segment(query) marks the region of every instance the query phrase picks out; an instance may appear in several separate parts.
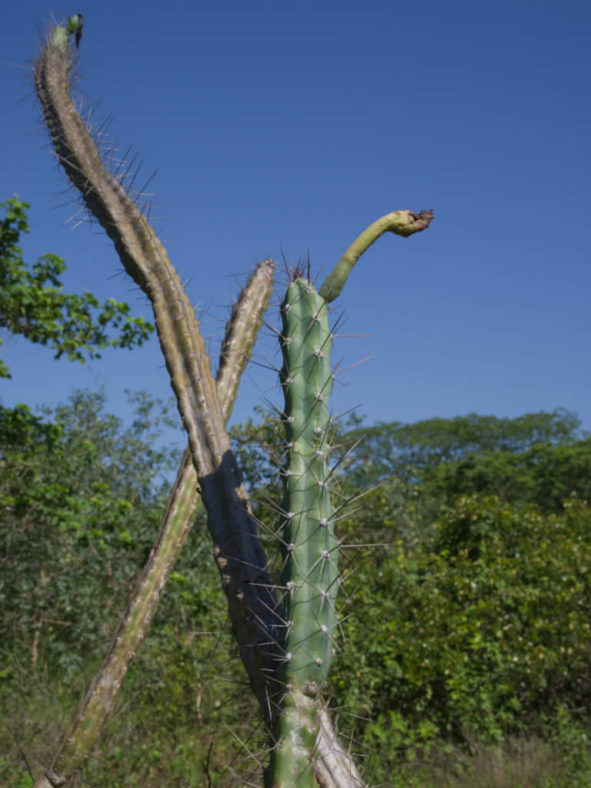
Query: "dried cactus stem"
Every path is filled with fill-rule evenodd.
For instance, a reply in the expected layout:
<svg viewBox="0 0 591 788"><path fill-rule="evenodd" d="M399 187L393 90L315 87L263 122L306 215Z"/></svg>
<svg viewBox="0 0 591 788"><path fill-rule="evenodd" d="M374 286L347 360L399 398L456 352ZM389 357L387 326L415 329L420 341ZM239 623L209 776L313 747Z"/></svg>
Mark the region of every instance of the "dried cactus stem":
<svg viewBox="0 0 591 788"><path fill-rule="evenodd" d="M277 656L275 652L277 619L275 598L267 570L267 563L239 470L232 452L203 340L192 306L164 249L148 222L113 175L106 171L96 146L71 100L69 78L71 58L58 47L48 43L35 65L35 86L59 161L89 209L112 239L125 269L151 300L159 339L188 438L217 553L216 557L235 635L253 688L269 722L272 707L269 698L276 693L275 671Z"/></svg>

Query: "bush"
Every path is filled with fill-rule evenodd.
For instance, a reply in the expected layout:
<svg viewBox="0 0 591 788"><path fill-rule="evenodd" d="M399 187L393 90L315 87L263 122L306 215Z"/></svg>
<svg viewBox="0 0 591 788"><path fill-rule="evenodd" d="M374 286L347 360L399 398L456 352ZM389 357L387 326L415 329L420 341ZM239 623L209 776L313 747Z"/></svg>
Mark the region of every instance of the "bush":
<svg viewBox="0 0 591 788"><path fill-rule="evenodd" d="M389 767L428 748L429 742L441 739L454 744L465 743L470 735L489 743L522 733L543 732L544 721L557 715L559 707L588 708L591 700L591 601L590 584L591 556L588 546L591 511L585 502L567 502L561 515L542 515L535 507L523 512L495 498L476 496L459 499L453 507L449 507L434 526L435 536L430 548L420 543L405 549L400 543L380 565L379 571L361 570L357 590L355 615L345 623L345 646L332 675L337 704L370 721L356 726L378 758L386 758Z"/></svg>

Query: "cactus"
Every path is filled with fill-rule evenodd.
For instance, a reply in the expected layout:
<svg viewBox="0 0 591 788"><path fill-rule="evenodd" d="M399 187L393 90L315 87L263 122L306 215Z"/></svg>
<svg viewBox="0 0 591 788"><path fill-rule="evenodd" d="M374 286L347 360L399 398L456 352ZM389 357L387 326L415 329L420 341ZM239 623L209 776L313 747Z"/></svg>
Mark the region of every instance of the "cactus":
<svg viewBox="0 0 591 788"><path fill-rule="evenodd" d="M284 363L280 375L285 401L283 416L286 439L287 461L283 470L284 494L282 506L284 521L281 538L283 569L281 577L284 599L282 611L283 626L281 679L283 686L282 709L277 723L275 747L267 774L267 783L274 788L316 786L312 764L322 720L320 694L331 664L336 616L335 606L338 583L338 543L335 535L330 493L330 421L328 405L333 376L330 366L331 333L328 326L327 303L339 296L354 265L370 245L387 230L404 237L425 229L433 219L433 212L395 211L374 222L354 241L328 276L318 292L296 267L281 306L282 323L281 344ZM356 784L354 778L350 775L348 784Z"/></svg>
<svg viewBox="0 0 591 788"><path fill-rule="evenodd" d="M62 785L79 765L95 739L135 649L141 641L160 592L197 505L196 481L207 510L209 530L235 636L249 679L275 743L266 782L274 786L322 784L328 788L363 785L353 763L338 743L321 696L332 656L338 571L337 549L328 487L330 478L328 398L333 381L328 358L331 344L326 304L338 296L356 260L386 229L405 236L427 227L433 214L398 211L371 225L347 251L318 293L300 271L295 271L282 307L283 382L288 460L284 470L282 608L267 570L267 560L224 426L243 366L230 356L239 348L245 358L253 340L253 325L238 306L233 315L229 342L223 346L217 391L196 317L179 279L153 229L116 177L105 168L98 150L70 97L70 75L72 68L71 36L81 32L82 18L78 14L52 32L35 65L35 87L59 162L89 209L113 241L125 269L152 302L159 339L189 441L191 471L187 454L170 500L151 565L143 578L151 600L142 611L132 603L119 631L133 647L123 655L117 637L105 664L108 673L99 674L80 711L80 721L54 763L66 765L66 777L51 771L35 785ZM106 695L101 695L105 677L114 681ZM227 392L220 391L221 378L227 378ZM109 703L97 711L103 700L107 695Z"/></svg>
<svg viewBox="0 0 591 788"><path fill-rule="evenodd" d="M319 697L331 663L336 616L335 603L338 576L336 543L329 490L329 432L330 422L328 404L333 376L330 367L330 351L332 340L328 325L327 306L308 280L297 269L281 306L282 322L281 343L284 363L280 376L285 398L284 420L287 445L287 462L283 471L284 484L282 546L283 566L281 584L284 589L282 656L281 679L284 687L283 708L277 727L278 742L271 766L274 786L314 785L311 757L319 729Z"/></svg>
<svg viewBox="0 0 591 788"><path fill-rule="evenodd" d="M70 79L72 64L69 37L71 30L59 26L51 32L34 67L35 88L58 160L90 211L97 218L113 241L126 270L152 301L160 340L189 440L192 461L208 513L208 524L214 545L214 553L227 599L232 628L252 687L267 722L270 726L277 707L271 700L277 695L278 635L277 605L272 584L266 568L266 558L229 443L197 321L179 280L154 232L124 188L102 163L99 151L72 101ZM325 712L316 768L326 786L336 786L343 769L356 776L355 768L346 752L340 747ZM45 776L37 786L54 784ZM52 775L58 785L60 776ZM178 489L186 490L182 482Z"/></svg>

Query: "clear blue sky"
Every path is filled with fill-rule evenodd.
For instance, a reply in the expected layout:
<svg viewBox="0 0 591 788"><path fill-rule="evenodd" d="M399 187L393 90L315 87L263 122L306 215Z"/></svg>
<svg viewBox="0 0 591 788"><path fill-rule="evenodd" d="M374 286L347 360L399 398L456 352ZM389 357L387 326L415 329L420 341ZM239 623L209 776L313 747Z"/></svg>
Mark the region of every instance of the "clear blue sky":
<svg viewBox="0 0 591 788"><path fill-rule="evenodd" d="M591 97L591 6L588 2L532 0L389 2L218 2L170 3L106 1L52 10L57 14L85 13L86 21L80 52L81 88L88 102L100 101L97 116L113 115L111 134L122 154L131 143L144 161L143 176L158 170L152 185L155 226L188 287L214 352L238 286L257 260L284 252L294 261L310 252L314 274L321 278L349 244L372 221L391 210L434 208L436 217L429 231L411 238L383 237L361 261L337 305L346 317L343 333L373 335L340 340L334 354L346 366L370 355L372 360L345 373L335 408L358 407L369 421L408 421L476 412L506 416L564 407L576 411L591 429L591 268L589 262ZM95 224L66 225L74 196L51 157L31 91L28 64L34 55L36 27L46 23L51 8L41 1L8 4L0 31L1 201L16 193L31 204L31 234L23 242L27 260L52 251L68 263L67 287L130 301L137 312L149 313L144 298L122 274L114 249ZM106 387L111 410L126 414L124 388L143 389L167 398L169 385L156 342L140 352L106 351L102 361L79 365L53 361L51 352L3 334L3 353L14 379L0 382L0 401L5 405L63 401L73 387ZM251 366L238 400L234 417L242 422L265 395L278 402L274 374ZM268 336L260 345L257 358L279 363L273 340Z"/></svg>

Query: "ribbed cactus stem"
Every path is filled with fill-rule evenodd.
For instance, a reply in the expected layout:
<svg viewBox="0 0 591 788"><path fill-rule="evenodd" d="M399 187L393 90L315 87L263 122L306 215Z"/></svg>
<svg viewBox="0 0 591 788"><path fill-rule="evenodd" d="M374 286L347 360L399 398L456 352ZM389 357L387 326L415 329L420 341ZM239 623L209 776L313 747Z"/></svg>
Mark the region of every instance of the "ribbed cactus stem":
<svg viewBox="0 0 591 788"><path fill-rule="evenodd" d="M327 677L333 651L333 641L336 619L335 608L338 574L337 540L334 533L329 486L330 421L328 404L333 377L330 365L331 334L329 329L326 304L307 279L299 277L289 284L282 306L282 348L284 363L280 376L285 400L284 418L287 447L287 461L284 471L284 523L282 535L283 570L281 580L285 592L283 612L284 624L282 679L285 693L277 733L278 742L271 769L274 786L315 785L310 763L318 731L319 693Z"/></svg>

